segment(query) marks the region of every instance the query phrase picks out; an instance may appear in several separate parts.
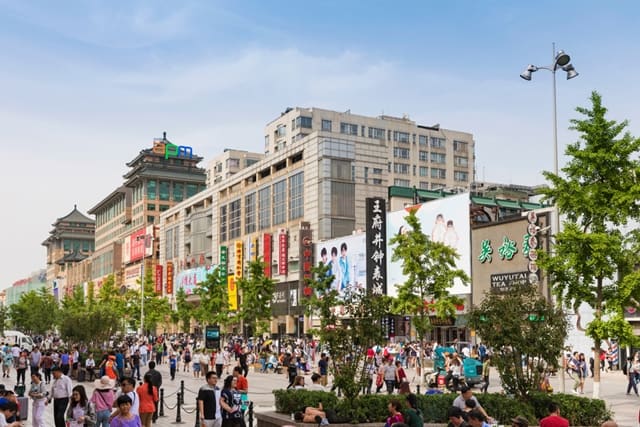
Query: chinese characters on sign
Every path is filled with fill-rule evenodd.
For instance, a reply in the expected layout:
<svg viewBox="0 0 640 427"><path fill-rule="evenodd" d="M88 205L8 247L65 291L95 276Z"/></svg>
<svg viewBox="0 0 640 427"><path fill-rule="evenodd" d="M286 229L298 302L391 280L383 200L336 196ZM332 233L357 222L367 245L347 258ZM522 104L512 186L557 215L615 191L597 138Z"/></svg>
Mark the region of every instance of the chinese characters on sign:
<svg viewBox="0 0 640 427"><path fill-rule="evenodd" d="M537 225L537 215L532 210L527 217L529 224L527 229L528 231L527 235L524 236L527 243L527 257L529 261L528 266L529 275L528 276L528 282L533 285L537 284L539 281L538 267L536 263L538 257L537 256L538 240L537 235L539 228Z"/></svg>
<svg viewBox="0 0 640 427"><path fill-rule="evenodd" d="M228 292L229 310L234 311L238 311L238 294L234 276L231 275L227 277L228 283Z"/></svg>
<svg viewBox="0 0 640 427"><path fill-rule="evenodd" d="M166 280L166 290L167 294L172 294L173 292L174 275L174 271L173 262L169 261L168 263L167 261L166 272L167 277Z"/></svg>
<svg viewBox="0 0 640 427"><path fill-rule="evenodd" d="M386 203L384 199L380 198L366 198L366 243L367 273L367 291L375 295L386 295L387 292L386 285L387 276L386 271L386 250L387 246L386 237Z"/></svg>
<svg viewBox="0 0 640 427"><path fill-rule="evenodd" d="M223 283L227 280L228 272L228 250L227 246L220 246L219 267L219 274L220 278Z"/></svg>
<svg viewBox="0 0 640 427"><path fill-rule="evenodd" d="M288 237L286 229L280 229L278 236L278 251L279 255L278 262L278 275L288 275Z"/></svg>
<svg viewBox="0 0 640 427"><path fill-rule="evenodd" d="M160 294L162 294L163 282L163 266L161 265L156 265L155 268L155 293Z"/></svg>
<svg viewBox="0 0 640 427"><path fill-rule="evenodd" d="M480 255L478 256L478 260L482 263L484 263L488 261L490 264L492 261L492 256L493 250L491 246L491 242L490 239L484 239L481 243Z"/></svg>
<svg viewBox="0 0 640 427"><path fill-rule="evenodd" d="M243 275L243 242L240 240L236 241L235 242L235 280L241 279Z"/></svg>
<svg viewBox="0 0 640 427"><path fill-rule="evenodd" d="M301 225L299 237L299 252L301 269L300 280L300 286L303 290L303 294L307 297L311 296L311 289L306 281L312 278L311 272L313 264L313 252L312 231L309 222L302 222Z"/></svg>
<svg viewBox="0 0 640 427"><path fill-rule="evenodd" d="M264 269L264 273L266 277L271 278L272 276L272 235L269 233L265 233L263 236L263 251Z"/></svg>
<svg viewBox="0 0 640 427"><path fill-rule="evenodd" d="M506 236L504 236L502 245L497 249L501 259L512 260L514 256L518 251L517 247L517 243L513 240L510 239Z"/></svg>

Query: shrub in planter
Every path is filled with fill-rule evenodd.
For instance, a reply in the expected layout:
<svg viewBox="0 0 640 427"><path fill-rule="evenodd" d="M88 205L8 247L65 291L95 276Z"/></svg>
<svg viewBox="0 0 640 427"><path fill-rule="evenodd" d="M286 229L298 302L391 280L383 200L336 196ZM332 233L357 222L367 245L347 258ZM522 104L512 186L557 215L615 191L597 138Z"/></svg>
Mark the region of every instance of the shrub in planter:
<svg viewBox="0 0 640 427"><path fill-rule="evenodd" d="M556 394L550 395L542 393L532 393L529 397L529 403L533 409L536 417L539 419L548 416L548 406L550 402L554 402L558 404L560 408L562 416L568 419L571 426L598 426L605 421L612 418L613 414L606 406L605 401L598 399L594 399L566 394Z"/></svg>
<svg viewBox="0 0 640 427"><path fill-rule="evenodd" d="M339 399L335 394L330 392L303 390L296 390L290 389L288 390L281 389L272 391L275 396L276 412L289 414L301 411L308 406L318 407L321 402L324 408L337 408Z"/></svg>

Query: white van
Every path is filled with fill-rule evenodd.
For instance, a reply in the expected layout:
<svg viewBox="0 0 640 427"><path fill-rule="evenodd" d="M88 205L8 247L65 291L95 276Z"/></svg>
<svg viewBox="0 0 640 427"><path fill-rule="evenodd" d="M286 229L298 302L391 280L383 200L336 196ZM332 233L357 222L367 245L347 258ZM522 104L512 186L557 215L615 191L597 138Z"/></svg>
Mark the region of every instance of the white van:
<svg viewBox="0 0 640 427"><path fill-rule="evenodd" d="M34 349L34 344L31 338L23 333L19 331L9 330L5 330L3 337L0 338L0 342L1 341L10 346L14 346L16 344L22 349L26 350L30 352Z"/></svg>

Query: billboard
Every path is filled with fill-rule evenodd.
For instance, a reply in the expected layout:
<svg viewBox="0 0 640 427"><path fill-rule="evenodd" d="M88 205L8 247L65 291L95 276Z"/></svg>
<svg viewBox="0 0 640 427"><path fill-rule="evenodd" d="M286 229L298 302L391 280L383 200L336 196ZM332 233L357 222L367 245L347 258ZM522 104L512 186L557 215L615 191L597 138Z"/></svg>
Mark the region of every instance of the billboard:
<svg viewBox="0 0 640 427"><path fill-rule="evenodd" d="M184 289L186 295L193 294L195 289L198 284L205 281L208 274L212 274L217 266L203 266L181 271L176 275L175 282L176 290Z"/></svg>
<svg viewBox="0 0 640 427"><path fill-rule="evenodd" d="M138 261L144 257L148 257L153 255L153 246L152 241L154 234L154 225L149 225L134 232L130 235L124 238L123 253L122 252L123 262L127 264Z"/></svg>
<svg viewBox="0 0 640 427"><path fill-rule="evenodd" d="M444 243L456 249L460 256L456 263L457 268L461 269L470 277L470 267L471 263L470 250L471 245L470 238L470 231L469 208L470 201L468 193L456 195L410 207L417 210L416 215L420 221L423 233L433 240ZM402 273L402 261L391 262L394 246L389 244L387 250L387 291L389 296L397 296L397 290L396 285L404 282L405 277ZM387 219L387 236L390 241L393 236L407 229L408 225L405 220L410 208L389 213ZM460 280L456 279L449 291L452 295L463 295L471 293L471 286L463 284Z"/></svg>
<svg viewBox="0 0 640 427"><path fill-rule="evenodd" d="M330 269L327 274L335 276L331 286L342 296L348 291L357 290L364 290L366 286L366 245L365 241L366 235L363 233L329 240L316 243L315 248L315 259L325 265L329 265Z"/></svg>

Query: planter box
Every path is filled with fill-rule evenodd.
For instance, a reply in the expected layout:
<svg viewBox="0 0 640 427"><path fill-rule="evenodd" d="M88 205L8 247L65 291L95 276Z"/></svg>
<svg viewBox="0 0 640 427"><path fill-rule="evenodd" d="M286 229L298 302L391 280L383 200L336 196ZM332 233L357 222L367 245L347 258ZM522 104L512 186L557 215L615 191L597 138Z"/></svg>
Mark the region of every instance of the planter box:
<svg viewBox="0 0 640 427"><path fill-rule="evenodd" d="M297 427L305 427L316 426L316 423L301 423L296 421L292 421L290 415L273 412L261 412L254 415L257 421L257 427L282 427L286 426ZM380 427L380 423L369 423L365 424L358 424L358 426L369 427ZM330 426L343 427L353 427L355 424L330 424ZM446 427L446 424L425 424L425 427Z"/></svg>

